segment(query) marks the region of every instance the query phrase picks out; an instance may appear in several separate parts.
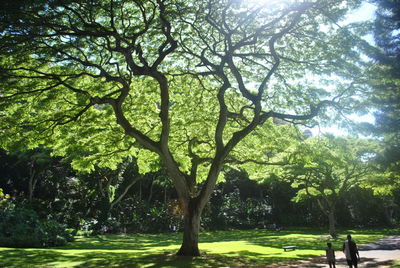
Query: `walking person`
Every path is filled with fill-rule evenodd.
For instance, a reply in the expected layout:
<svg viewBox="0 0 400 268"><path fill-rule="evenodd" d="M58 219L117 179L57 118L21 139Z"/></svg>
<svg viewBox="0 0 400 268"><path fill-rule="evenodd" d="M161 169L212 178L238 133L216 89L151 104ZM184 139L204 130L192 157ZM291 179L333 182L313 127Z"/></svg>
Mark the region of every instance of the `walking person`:
<svg viewBox="0 0 400 268"><path fill-rule="evenodd" d="M342 251L345 253L347 264L348 262L349 268L357 268L358 262L360 259L360 258L357 246L355 242L351 240L352 238L350 234L348 236L347 234L347 239L343 244L343 246Z"/></svg>
<svg viewBox="0 0 400 268"><path fill-rule="evenodd" d="M336 268L335 263L335 252L333 248L331 243L329 242L327 243L326 256L327 260L330 268Z"/></svg>

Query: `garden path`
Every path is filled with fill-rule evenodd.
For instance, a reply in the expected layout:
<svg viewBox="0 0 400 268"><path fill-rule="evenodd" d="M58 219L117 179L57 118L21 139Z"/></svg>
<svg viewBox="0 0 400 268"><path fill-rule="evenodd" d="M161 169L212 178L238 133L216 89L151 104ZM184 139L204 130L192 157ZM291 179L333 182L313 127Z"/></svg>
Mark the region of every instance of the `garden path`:
<svg viewBox="0 0 400 268"><path fill-rule="evenodd" d="M392 236L386 237L375 242L367 244L359 248L361 260L357 268L375 267L384 268L389 268L396 260L400 262L400 235L396 235ZM265 266L264 268L293 267L329 267L327 264L324 256L315 257L315 258L298 261L283 263L279 263ZM348 266L346 262L344 254L340 250L336 250L336 268L347 268Z"/></svg>

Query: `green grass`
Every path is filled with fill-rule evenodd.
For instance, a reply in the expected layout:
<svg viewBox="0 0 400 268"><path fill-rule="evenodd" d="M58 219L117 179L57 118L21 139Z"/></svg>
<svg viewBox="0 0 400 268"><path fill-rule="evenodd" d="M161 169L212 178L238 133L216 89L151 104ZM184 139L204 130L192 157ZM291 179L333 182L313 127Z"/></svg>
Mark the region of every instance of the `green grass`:
<svg viewBox="0 0 400 268"><path fill-rule="evenodd" d="M335 248L339 249L347 233L352 233L354 239L359 245L376 240L386 235L396 233L400 230L341 230L342 235L336 240L327 239L323 231L313 230L306 228L297 228L274 232L266 230L226 231L209 232L201 233L200 238L200 249L202 253L202 257L178 257L174 255L181 243L181 234L176 233L164 234L152 234L110 235L85 238L86 237L78 237L75 242L63 247L47 249L30 249L0 248L0 267L137 267L188 267L255 266L285 261L307 258L324 254L324 250L328 241L332 242ZM284 252L281 247L285 245L298 245L298 250Z"/></svg>

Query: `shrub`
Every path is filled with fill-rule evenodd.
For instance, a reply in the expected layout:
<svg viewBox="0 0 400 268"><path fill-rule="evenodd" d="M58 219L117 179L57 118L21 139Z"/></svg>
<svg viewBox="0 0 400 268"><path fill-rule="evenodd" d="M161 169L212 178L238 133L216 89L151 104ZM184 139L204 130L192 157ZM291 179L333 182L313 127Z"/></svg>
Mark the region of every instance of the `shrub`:
<svg viewBox="0 0 400 268"><path fill-rule="evenodd" d="M233 191L224 195L219 192L219 196L212 196L218 198L217 206L210 204L208 210L206 206L202 220L202 225L206 230L225 229L240 229L263 228L273 223L271 219L271 207L265 200L261 199L247 198L244 201L240 196L239 188Z"/></svg>
<svg viewBox="0 0 400 268"><path fill-rule="evenodd" d="M154 233L170 231L171 226L176 224L173 217L169 214L168 216L167 205L157 202L153 204L146 202L137 202L135 208L135 210L133 211L130 225L128 227L131 232Z"/></svg>
<svg viewBox="0 0 400 268"><path fill-rule="evenodd" d="M0 246L7 247L45 247L60 246L64 245L69 241L73 240L72 234L65 229L62 225L57 222L50 220L40 220L36 212L30 209L13 207L6 209L0 212Z"/></svg>
<svg viewBox="0 0 400 268"><path fill-rule="evenodd" d="M4 193L2 188L0 188L0 209L5 208L6 208L9 203L10 203L9 201L10 197L9 195Z"/></svg>

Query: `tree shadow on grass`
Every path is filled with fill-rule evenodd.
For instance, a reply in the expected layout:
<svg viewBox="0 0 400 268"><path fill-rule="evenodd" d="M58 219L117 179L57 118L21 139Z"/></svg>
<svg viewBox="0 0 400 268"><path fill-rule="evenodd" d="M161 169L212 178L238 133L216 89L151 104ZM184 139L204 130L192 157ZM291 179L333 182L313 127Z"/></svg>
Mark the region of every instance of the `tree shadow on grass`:
<svg viewBox="0 0 400 268"><path fill-rule="evenodd" d="M45 267L62 266L63 262L67 266L87 268L110 267L117 267L136 268L145 266L154 268L159 267L175 267L179 268L235 266L239 264L247 265L248 263L245 258L237 256L231 257L220 255L204 255L200 257L183 257L172 254L150 254L148 255L142 254L103 252L89 252L70 255L68 254L60 254L60 252L39 250L40 251L31 251L20 249L16 250L6 250L1 252L2 257L0 261L0 267L18 268L21 267Z"/></svg>
<svg viewBox="0 0 400 268"><path fill-rule="evenodd" d="M294 245L303 250L324 250L326 246L326 242L331 240L322 237L322 233L317 231L313 232L296 232L294 235L290 230L280 231L280 232L265 230L247 230L245 231L235 231L230 233L225 231L223 232L207 233L201 234L200 241L209 243L227 241L245 241L254 245L279 249L282 249L283 246Z"/></svg>
<svg viewBox="0 0 400 268"><path fill-rule="evenodd" d="M59 251L53 250L33 250L35 251L20 249L8 250L0 251L2 257L0 260L0 267L18 268L23 267L52 267L56 266L61 267L84 267L88 268L95 267L127 267L131 268L142 267L144 263L142 261L144 254L125 253L103 252L89 251L79 252L72 254L64 254Z"/></svg>
<svg viewBox="0 0 400 268"><path fill-rule="evenodd" d="M379 260L372 258L361 258L360 264L361 263L363 263L365 267L379 267L386 266L393 267L391 266L395 263L394 262L393 260Z"/></svg>
<svg viewBox="0 0 400 268"><path fill-rule="evenodd" d="M271 247L276 248L281 248L288 245L295 245L304 250L323 250L326 246L326 242L331 242L336 243L336 247L339 247L344 239L344 236L337 240L329 239L323 236L324 232L321 230L315 230L307 228L302 229L301 228L293 230L272 231L264 229L256 230L245 230L225 231L205 232L200 234L200 243L245 241L254 245ZM167 233L165 234L133 234L124 236L122 235L109 235L78 239L76 242L69 244L61 249L88 249L111 250L143 250L150 249L154 247L167 247L173 245L180 245L182 233Z"/></svg>
<svg viewBox="0 0 400 268"><path fill-rule="evenodd" d="M0 250L0 267L37 267L35 266L44 267L51 267L50 263L63 262L70 262L73 256L64 255L52 250L38 250L16 249L9 249L5 250Z"/></svg>
<svg viewBox="0 0 400 268"><path fill-rule="evenodd" d="M181 242L181 234L176 233L172 234L147 235L110 235L85 238L81 237L75 242L62 247L49 249L12 249L0 250L0 267L52 267L66 262L65 266L90 268L91 267L141 267L145 265L149 267L213 267L230 266L235 267L239 265L246 266L260 265L287 260L287 256L280 257L276 254L261 254L246 250L216 254L204 254L200 257L193 258L175 256L174 252L162 253L171 246L178 247ZM245 241L249 243L264 246L280 248L284 244L292 243L293 238L283 239L281 235L290 233L281 232L279 234L262 230L230 231L207 233L202 233L200 240L206 243Z"/></svg>
<svg viewBox="0 0 400 268"><path fill-rule="evenodd" d="M278 232L266 230L254 230L236 231L223 231L208 233L200 233L200 242L212 244L211 248L218 247L218 242L237 242L242 241L246 243L240 243L241 248L236 251L220 253L207 252L200 243L200 250L206 253L199 257L179 257L174 254L181 242L181 233L157 234L151 235L147 234L117 235L110 235L85 238L81 237L75 242L63 247L48 249L0 249L0 267L53 267L57 265L63 267L82 267L86 268L97 267L189 267L219 267L223 266L238 267L262 266L267 264L312 257L311 251L322 254L328 240L322 236L323 232L306 230L302 231L294 230L294 234L290 229ZM284 252L282 246L286 245L295 245L299 247L294 253ZM254 252L242 247L255 245L265 247L265 251L259 248ZM336 249L341 248L342 239L333 241ZM165 252L166 250L175 252ZM310 252L302 250L311 250Z"/></svg>
<svg viewBox="0 0 400 268"><path fill-rule="evenodd" d="M147 235L139 234L125 235L127 236L117 235L98 236L86 238L80 238L76 241L60 248L60 249L67 250L69 249L74 250L78 249L83 250L97 249L98 250L143 250L150 249L154 247L168 247L174 245L180 245L181 241L181 233L172 233L174 234ZM199 234L201 243L231 242L238 241L246 241L255 245L282 248L282 246L301 243L303 245L303 249L321 249L320 245L316 245L314 238L306 237L302 239L298 237L285 237L285 235L291 235L290 231L278 232L273 232L266 230L250 230L242 231L237 230L233 231L224 231L208 233L208 232Z"/></svg>
<svg viewBox="0 0 400 268"><path fill-rule="evenodd" d="M149 255L139 259L141 259L143 263L151 263L149 267L153 268L168 267L191 268L208 267L261 267L267 264L286 261L289 259L282 257L278 257L271 254L261 254L248 251L240 251L238 252L229 252L225 254L203 254L199 257L188 257L176 256L175 254L153 255Z"/></svg>
<svg viewBox="0 0 400 268"><path fill-rule="evenodd" d="M65 250L71 249L72 250L88 250L92 249L101 250L143 250L150 249L154 247L167 247L173 245L178 245L180 242L180 237L176 234L172 234L168 237L152 235L134 234L130 235L115 235L97 236L85 238L78 238L75 242L66 244L68 245L59 248Z"/></svg>
<svg viewBox="0 0 400 268"><path fill-rule="evenodd" d="M255 266L262 266L268 264L282 262L290 260L294 258L298 258L299 259L312 257L315 255L303 254L299 254L295 257L291 256L292 257L285 256L285 254L269 253L258 253L246 250L242 250L240 251L230 252L226 254L220 256L226 259L220 263L230 263L232 267L240 266L244 267ZM232 256L237 255L239 256Z"/></svg>
<svg viewBox="0 0 400 268"><path fill-rule="evenodd" d="M155 268L160 267L173 267L184 268L207 267L236 267L240 266L244 267L261 266L269 263L285 261L288 258L282 258L267 254L260 254L249 251L229 252L225 254L204 254L199 257L185 257L177 256L173 253L150 254L145 252L138 253L134 252L117 252L113 251L109 252L99 251L77 251L69 254L69 251L63 252L59 250L48 250L42 249L38 250L22 249L8 249L0 251L1 258L0 261L0 267L18 268L21 267L46 267L63 266L88 268L109 267L120 267L133 268L146 266Z"/></svg>

